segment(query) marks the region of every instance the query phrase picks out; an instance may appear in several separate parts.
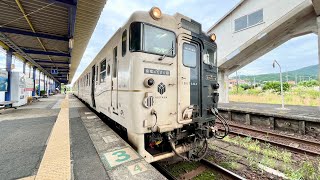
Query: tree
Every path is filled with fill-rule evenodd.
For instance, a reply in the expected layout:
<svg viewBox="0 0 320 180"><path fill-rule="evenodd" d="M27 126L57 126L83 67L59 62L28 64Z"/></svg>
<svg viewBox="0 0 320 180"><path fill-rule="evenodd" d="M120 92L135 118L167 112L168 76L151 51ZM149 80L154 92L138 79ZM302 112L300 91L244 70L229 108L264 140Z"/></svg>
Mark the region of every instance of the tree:
<svg viewBox="0 0 320 180"><path fill-rule="evenodd" d="M299 86L310 87L319 86L320 85L319 81L315 80L311 80L309 81L303 81L298 83Z"/></svg>
<svg viewBox="0 0 320 180"><path fill-rule="evenodd" d="M281 92L281 86L280 82L276 81L272 81L274 82L266 82L263 87L263 90L272 90L279 93ZM288 91L290 89L290 85L286 82L284 83L283 84L283 91Z"/></svg>

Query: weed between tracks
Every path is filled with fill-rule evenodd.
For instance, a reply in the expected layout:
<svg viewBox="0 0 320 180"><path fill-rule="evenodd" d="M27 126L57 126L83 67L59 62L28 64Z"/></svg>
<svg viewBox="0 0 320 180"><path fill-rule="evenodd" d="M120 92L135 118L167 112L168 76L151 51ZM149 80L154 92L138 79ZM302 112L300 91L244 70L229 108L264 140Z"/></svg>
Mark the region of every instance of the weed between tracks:
<svg viewBox="0 0 320 180"><path fill-rule="evenodd" d="M282 170L287 178L296 180L305 179L316 180L320 179L320 157L311 159L309 156L305 156L304 160L297 162L293 159L293 154L285 150L283 150L266 143L262 143L258 141L253 140L249 137L244 138L240 137L234 137L226 136L223 140L232 144L239 146L248 150L248 153L244 155L249 166L252 170L257 171L261 171L258 167L259 163L274 169ZM230 159L226 162L223 162L224 165L231 169L236 169L236 167L233 167L236 161L236 159L231 162ZM280 161L282 163L276 163Z"/></svg>
<svg viewBox="0 0 320 180"><path fill-rule="evenodd" d="M179 178L182 175L196 169L200 166L201 166L201 163L197 162L190 162L183 161L173 164L171 164L167 166L166 167L172 175ZM193 178L191 179L196 180L211 180L220 179L220 175L210 170L205 170L205 171Z"/></svg>
<svg viewBox="0 0 320 180"><path fill-rule="evenodd" d="M170 165L169 171L173 176L178 177L182 174L187 173L185 172L189 172L195 169L200 166L200 163L196 162L190 162L183 161L176 163L172 165Z"/></svg>

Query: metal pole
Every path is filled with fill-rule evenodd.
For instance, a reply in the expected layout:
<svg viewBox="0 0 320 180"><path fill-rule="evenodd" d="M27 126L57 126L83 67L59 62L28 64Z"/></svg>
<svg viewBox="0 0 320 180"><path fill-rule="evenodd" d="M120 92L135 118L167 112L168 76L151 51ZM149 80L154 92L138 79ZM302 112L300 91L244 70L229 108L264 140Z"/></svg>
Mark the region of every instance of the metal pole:
<svg viewBox="0 0 320 180"><path fill-rule="evenodd" d="M238 92L239 86L238 77L237 70L236 72L236 78L237 90L237 94Z"/></svg>
<svg viewBox="0 0 320 180"><path fill-rule="evenodd" d="M40 96L40 91L41 77L41 71L39 71L39 81L38 92L38 96Z"/></svg>
<svg viewBox="0 0 320 180"><path fill-rule="evenodd" d="M8 78L7 91L5 93L5 101L11 101L11 72L12 68L11 70L12 65L11 67L12 63L12 53L13 53L11 49L10 49L6 51L6 69L8 73Z"/></svg>
<svg viewBox="0 0 320 180"><path fill-rule="evenodd" d="M273 66L274 67L275 67L275 63L279 66L280 72L280 79L281 93L282 105L282 109L284 109L284 98L283 89L282 74L281 67L279 63L275 60L274 59Z"/></svg>
<svg viewBox="0 0 320 180"><path fill-rule="evenodd" d="M33 70L33 80L34 88L32 92L32 96L35 96L36 92L36 68L34 65Z"/></svg>
<svg viewBox="0 0 320 180"><path fill-rule="evenodd" d="M277 63L279 66L280 72L280 76L281 90L282 106L282 109L284 109L284 100L283 87L282 75L281 66Z"/></svg>

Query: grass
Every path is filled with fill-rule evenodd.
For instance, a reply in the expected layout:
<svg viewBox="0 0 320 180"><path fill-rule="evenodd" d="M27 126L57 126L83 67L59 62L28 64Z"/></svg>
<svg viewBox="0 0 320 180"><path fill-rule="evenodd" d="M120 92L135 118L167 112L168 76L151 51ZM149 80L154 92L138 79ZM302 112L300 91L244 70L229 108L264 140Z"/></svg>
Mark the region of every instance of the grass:
<svg viewBox="0 0 320 180"><path fill-rule="evenodd" d="M220 179L220 177L218 177L218 176L214 174L215 173L209 170L207 170L197 176L192 179L195 180L213 180Z"/></svg>
<svg viewBox="0 0 320 180"><path fill-rule="evenodd" d="M240 166L237 162L230 160L231 161L221 162L220 165L221 166L227 169L237 170L241 167Z"/></svg>
<svg viewBox="0 0 320 180"><path fill-rule="evenodd" d="M200 163L196 162L190 162L183 161L179 162L169 166L168 169L170 173L176 177L180 177L178 176L180 175L193 170L200 166Z"/></svg>
<svg viewBox="0 0 320 180"><path fill-rule="evenodd" d="M234 137L232 138L228 136L223 139L223 140L230 143L234 144L247 149L249 153L245 155L249 165L252 170L257 170L257 164L260 163L271 168L274 168L279 166L283 167L280 169L285 169L285 174L289 179L296 180L304 179L313 180L320 180L320 157L309 159L306 156L307 160L299 162L293 162L291 153L284 150L284 151L270 145L271 144L266 144L255 141L248 137L244 138L238 137ZM280 164L275 164L277 163L276 159L284 162ZM261 159L261 155L258 154L263 154Z"/></svg>
<svg viewBox="0 0 320 180"><path fill-rule="evenodd" d="M252 89L244 90L240 87L238 93L236 92L236 88L235 88L230 91L229 96L229 101L242 102L264 103L275 104L281 104L281 96L277 93L269 91L264 91L257 89ZM290 105L295 105L316 106L320 106L320 92L317 90L313 88L299 87L295 87L286 92L285 93L284 98L285 104Z"/></svg>

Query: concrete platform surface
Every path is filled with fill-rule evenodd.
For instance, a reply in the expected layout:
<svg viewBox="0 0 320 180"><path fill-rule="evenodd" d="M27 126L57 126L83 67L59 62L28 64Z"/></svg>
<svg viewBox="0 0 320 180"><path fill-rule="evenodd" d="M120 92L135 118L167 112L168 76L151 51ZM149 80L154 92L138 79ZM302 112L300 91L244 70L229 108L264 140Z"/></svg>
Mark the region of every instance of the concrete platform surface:
<svg viewBox="0 0 320 180"><path fill-rule="evenodd" d="M160 173L149 164L139 155L111 129L78 99L72 95L55 95L48 98L43 98L39 101L16 109L11 109L3 111L0 115L0 180L13 179L31 179L35 180L40 179L74 179L78 180L87 179L140 179L165 179Z"/></svg>
<svg viewBox="0 0 320 180"><path fill-rule="evenodd" d="M57 118L60 108L54 109L53 108L59 101L66 96L61 95L58 95L43 99L38 102L36 102L31 105L22 106L15 109L2 110L0 116L0 179L15 179L24 177L33 176L37 171L46 148L46 144L52 128Z"/></svg>
<svg viewBox="0 0 320 180"><path fill-rule="evenodd" d="M320 122L320 107L310 106L301 106L289 105L285 105L286 110L284 110L280 109L282 105L276 104L249 103L239 102L232 102L228 103L219 103L218 108L219 110L228 111L232 110L233 111L237 111L245 113L247 112L253 114L264 114L270 116L280 117L299 120L311 121L316 122Z"/></svg>

